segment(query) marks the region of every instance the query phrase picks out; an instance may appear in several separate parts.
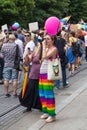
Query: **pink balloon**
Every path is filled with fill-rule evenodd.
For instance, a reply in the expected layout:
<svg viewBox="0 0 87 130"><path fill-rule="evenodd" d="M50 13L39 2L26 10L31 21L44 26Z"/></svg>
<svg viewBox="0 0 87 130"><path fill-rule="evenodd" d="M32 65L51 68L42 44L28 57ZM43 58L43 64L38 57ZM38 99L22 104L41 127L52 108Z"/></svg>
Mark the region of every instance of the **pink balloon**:
<svg viewBox="0 0 87 130"><path fill-rule="evenodd" d="M48 34L52 35L56 35L60 30L60 25L61 27L60 21L57 17L51 16L53 17L48 18L45 23L45 27Z"/></svg>
<svg viewBox="0 0 87 130"><path fill-rule="evenodd" d="M14 24L10 27L14 30L18 29L17 28Z"/></svg>

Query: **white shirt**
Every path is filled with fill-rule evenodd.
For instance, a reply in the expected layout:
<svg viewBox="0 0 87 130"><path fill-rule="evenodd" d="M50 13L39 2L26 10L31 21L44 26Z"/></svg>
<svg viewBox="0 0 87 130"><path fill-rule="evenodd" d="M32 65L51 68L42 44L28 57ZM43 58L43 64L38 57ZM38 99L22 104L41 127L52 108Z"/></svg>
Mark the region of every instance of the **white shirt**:
<svg viewBox="0 0 87 130"><path fill-rule="evenodd" d="M29 50L33 52L35 47L35 42L34 44L33 40L30 41L26 44L23 56L23 60L24 58L28 52L28 48L31 49Z"/></svg>

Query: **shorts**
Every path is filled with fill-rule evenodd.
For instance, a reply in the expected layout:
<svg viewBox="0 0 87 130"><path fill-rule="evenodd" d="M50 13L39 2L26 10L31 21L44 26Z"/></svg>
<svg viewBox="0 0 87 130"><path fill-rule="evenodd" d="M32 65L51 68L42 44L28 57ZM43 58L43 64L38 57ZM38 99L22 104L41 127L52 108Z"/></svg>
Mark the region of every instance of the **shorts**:
<svg viewBox="0 0 87 130"><path fill-rule="evenodd" d="M3 74L4 81L5 80L9 81L11 78L13 81L18 80L18 70L15 69L11 67L4 67Z"/></svg>

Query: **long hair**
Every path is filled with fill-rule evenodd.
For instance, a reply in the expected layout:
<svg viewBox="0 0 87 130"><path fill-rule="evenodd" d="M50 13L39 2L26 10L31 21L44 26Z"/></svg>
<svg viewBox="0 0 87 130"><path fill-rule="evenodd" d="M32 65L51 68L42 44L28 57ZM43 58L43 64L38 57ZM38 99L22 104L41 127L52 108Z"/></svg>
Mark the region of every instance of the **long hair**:
<svg viewBox="0 0 87 130"><path fill-rule="evenodd" d="M57 35L52 35L54 36L47 34L48 35L49 35L52 40L53 42L54 40L54 46L55 44L57 39Z"/></svg>

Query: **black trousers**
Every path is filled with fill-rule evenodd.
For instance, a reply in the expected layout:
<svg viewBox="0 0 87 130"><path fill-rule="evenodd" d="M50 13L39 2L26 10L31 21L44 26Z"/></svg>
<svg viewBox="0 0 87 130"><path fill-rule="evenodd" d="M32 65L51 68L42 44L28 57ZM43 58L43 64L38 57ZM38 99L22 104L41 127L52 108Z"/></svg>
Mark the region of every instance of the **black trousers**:
<svg viewBox="0 0 87 130"><path fill-rule="evenodd" d="M3 58L0 58L0 80L4 79L3 78L3 72L4 62Z"/></svg>

